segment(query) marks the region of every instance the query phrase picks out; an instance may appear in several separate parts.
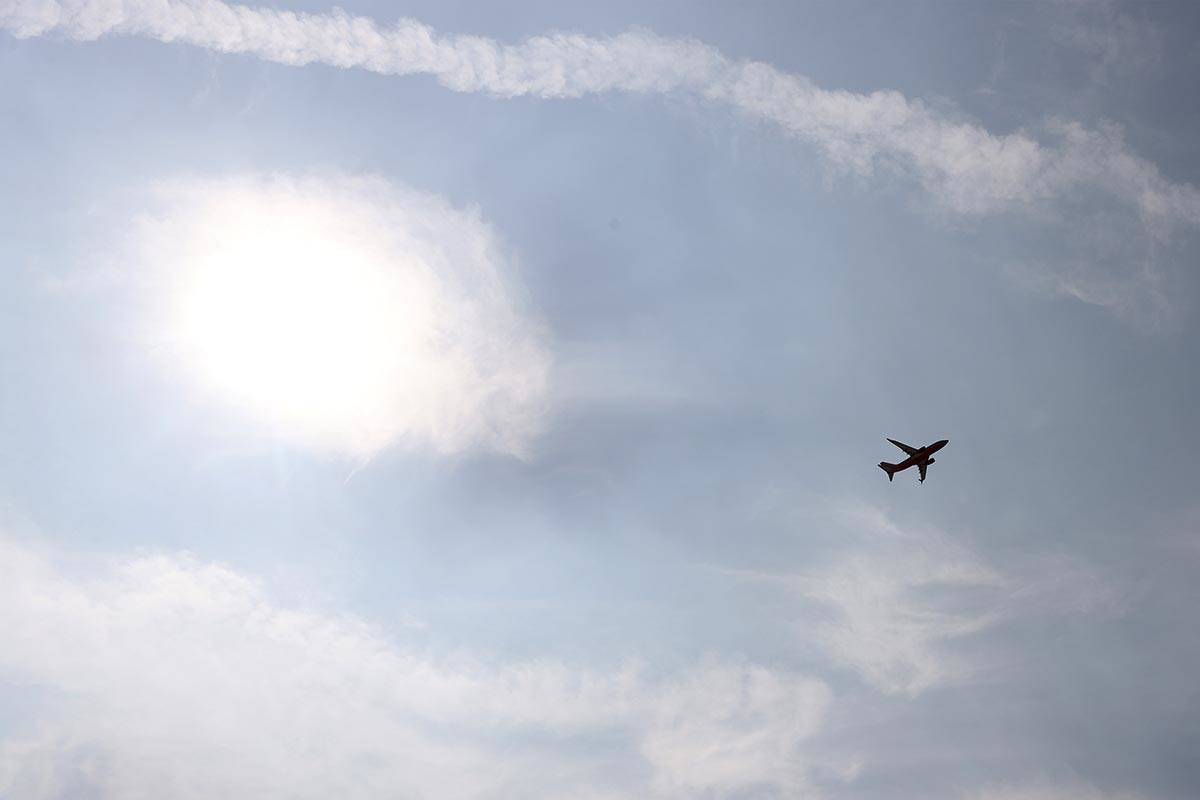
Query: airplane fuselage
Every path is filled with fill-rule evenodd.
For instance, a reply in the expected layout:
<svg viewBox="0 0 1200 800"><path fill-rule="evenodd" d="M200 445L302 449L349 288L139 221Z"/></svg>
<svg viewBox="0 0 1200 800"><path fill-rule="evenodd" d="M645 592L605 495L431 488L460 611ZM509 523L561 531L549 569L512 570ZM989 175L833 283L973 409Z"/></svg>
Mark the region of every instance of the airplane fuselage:
<svg viewBox="0 0 1200 800"><path fill-rule="evenodd" d="M902 471L908 468L924 463L931 463L935 461L931 456L936 452L948 444L948 440L941 440L921 448L920 448L913 454L903 461L896 465L896 471Z"/></svg>

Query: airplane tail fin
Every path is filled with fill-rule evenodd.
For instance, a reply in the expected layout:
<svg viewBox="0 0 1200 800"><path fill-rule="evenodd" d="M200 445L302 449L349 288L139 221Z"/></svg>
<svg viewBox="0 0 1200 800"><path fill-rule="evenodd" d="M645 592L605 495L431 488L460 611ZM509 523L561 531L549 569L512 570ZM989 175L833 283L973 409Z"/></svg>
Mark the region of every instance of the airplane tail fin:
<svg viewBox="0 0 1200 800"><path fill-rule="evenodd" d="M891 483L895 472L898 465L887 462L881 462L877 465L886 472Z"/></svg>

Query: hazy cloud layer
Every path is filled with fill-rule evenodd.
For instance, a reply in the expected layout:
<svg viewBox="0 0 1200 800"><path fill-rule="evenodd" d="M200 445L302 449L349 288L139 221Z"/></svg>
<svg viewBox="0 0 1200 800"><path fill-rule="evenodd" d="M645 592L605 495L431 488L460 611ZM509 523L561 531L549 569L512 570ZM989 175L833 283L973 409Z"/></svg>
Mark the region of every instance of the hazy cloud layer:
<svg viewBox="0 0 1200 800"><path fill-rule="evenodd" d="M1027 208L1042 216L1039 205L1068 195L1091 194L1119 207L1122 227L1138 239L1139 258L1113 257L1092 242L1075 249L1071 278L1061 280L1062 266L1034 264L1027 267L1050 276L1042 286L1138 319L1155 319L1173 310L1159 288L1162 258L1149 255L1181 225L1191 230L1200 222L1200 190L1165 178L1155 165L1128 150L1118 127L1091 129L1070 120L1050 120L1039 130L1000 134L892 90L867 94L821 89L803 76L786 73L761 62L729 60L714 48L696 41L669 39L638 29L605 39L572 34L541 35L511 46L478 36L440 36L429 26L407 19L388 27L338 10L314 14L251 8L217 1L143 0L139 2L8 0L0 4L0 24L22 37L56 32L82 41L116 33L183 42L223 52L249 54L288 65L318 63L390 74L428 74L455 91L480 91L503 97L526 95L565 99L605 91L652 93L683 91L730 106L753 119L772 123L820 150L832 165L860 174L897 170L917 179L943 208L969 216ZM1067 229L1099 226L1091 214L1075 208L1057 223Z"/></svg>
<svg viewBox="0 0 1200 800"><path fill-rule="evenodd" d="M398 441L449 453L480 447L523 456L540 427L549 371L549 353L542 330L522 306L511 264L495 234L476 210L456 210L441 199L374 177L276 175L169 181L156 188L152 208L137 219L120 255L117 279L136 287L146 301L145 340L172 371L190 375L219 400L255 418L275 434L318 448L363 457Z"/></svg>
<svg viewBox="0 0 1200 800"><path fill-rule="evenodd" d="M738 662L706 661L678 675L656 676L634 663L616 672L581 671L554 660L496 665L462 656L440 658L399 644L360 619L280 606L252 579L227 568L180 555L151 555L130 560L63 564L10 539L0 543L0 617L7 635L0 661L6 679L36 688L43 698L32 723L0 745L0 793L19 798L51 798L74 792L88 796L159 797L599 796L607 793L683 797L756 791L796 795L809 785L804 744L820 730L831 696L821 681Z"/></svg>

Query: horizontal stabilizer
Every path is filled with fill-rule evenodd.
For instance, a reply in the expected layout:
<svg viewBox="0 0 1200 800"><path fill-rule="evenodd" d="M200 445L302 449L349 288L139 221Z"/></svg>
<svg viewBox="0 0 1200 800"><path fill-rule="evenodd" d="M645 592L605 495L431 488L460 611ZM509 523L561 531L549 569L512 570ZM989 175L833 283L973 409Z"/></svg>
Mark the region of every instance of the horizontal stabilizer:
<svg viewBox="0 0 1200 800"><path fill-rule="evenodd" d="M890 481L892 481L895 472L896 472L898 465L886 462L881 462L877 465L886 472Z"/></svg>

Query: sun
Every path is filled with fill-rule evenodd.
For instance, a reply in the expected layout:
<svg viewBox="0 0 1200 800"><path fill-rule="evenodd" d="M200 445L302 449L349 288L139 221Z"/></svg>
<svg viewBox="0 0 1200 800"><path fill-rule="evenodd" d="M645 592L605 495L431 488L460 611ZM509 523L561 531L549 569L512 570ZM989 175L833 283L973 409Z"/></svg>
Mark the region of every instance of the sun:
<svg viewBox="0 0 1200 800"><path fill-rule="evenodd" d="M401 310L391 305L393 290L382 271L342 244L294 230L251 231L230 241L199 264L183 293L180 324L185 340L209 379L254 408L267 409L286 418L318 422L349 418L376 395L399 365L395 346L405 334Z"/></svg>
<svg viewBox="0 0 1200 800"><path fill-rule="evenodd" d="M404 381L428 380L422 369L436 298L419 279L421 270L396 264L397 254L370 247L360 233L301 205L292 208L246 208L211 222L219 229L196 247L176 292L175 328L189 364L205 384L247 412L283 429L308 431L313 437L340 437L353 450L369 449L385 406L399 404L398 389Z"/></svg>
<svg viewBox="0 0 1200 800"><path fill-rule="evenodd" d="M369 456L399 441L449 454L477 447L522 456L540 424L550 361L540 325L525 316L506 279L505 253L476 209L457 210L442 199L371 177L252 175L209 180L183 180L163 186L159 208L142 216L131 238L137 249L131 254L144 278L148 329L152 349L175 376L212 402L199 406L224 426L230 409L260 424L255 428L237 425L228 430L270 436L338 455Z"/></svg>

